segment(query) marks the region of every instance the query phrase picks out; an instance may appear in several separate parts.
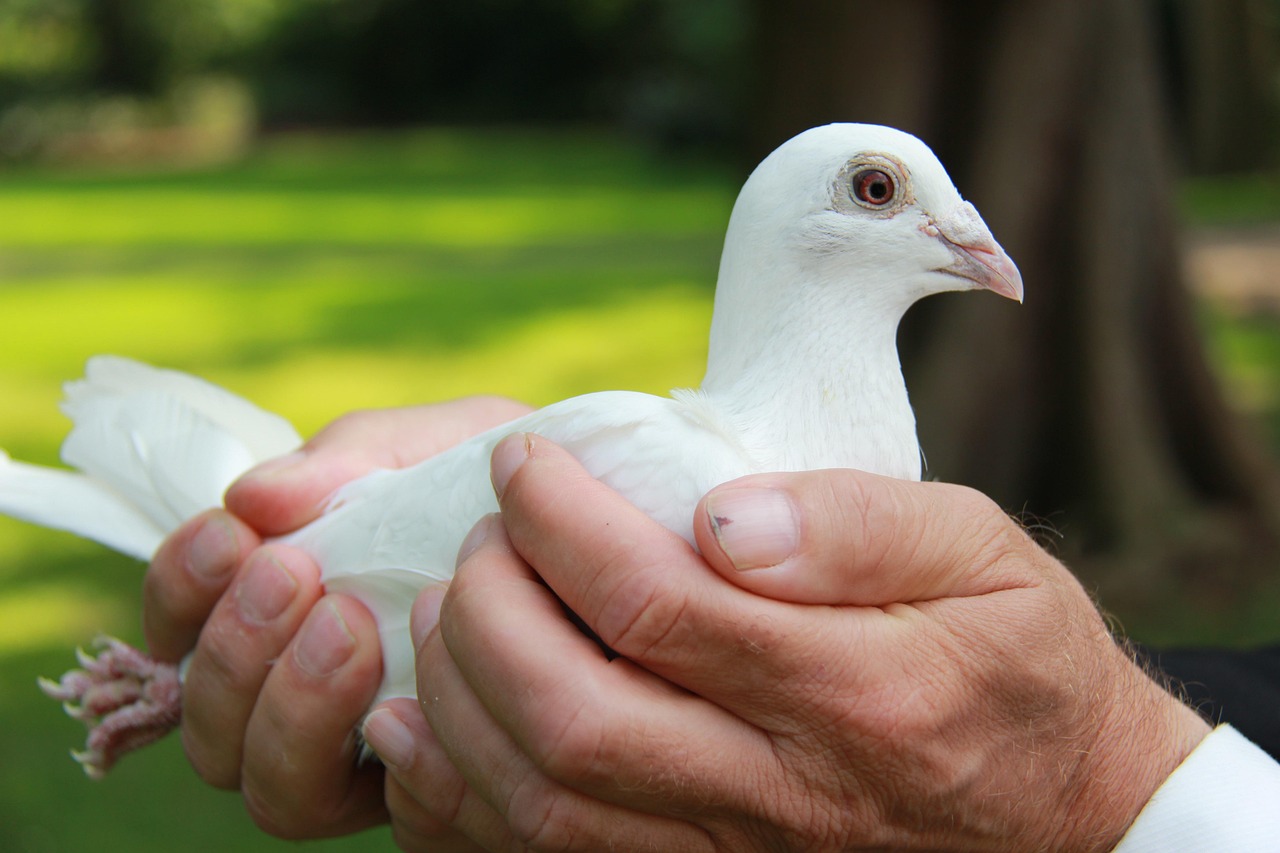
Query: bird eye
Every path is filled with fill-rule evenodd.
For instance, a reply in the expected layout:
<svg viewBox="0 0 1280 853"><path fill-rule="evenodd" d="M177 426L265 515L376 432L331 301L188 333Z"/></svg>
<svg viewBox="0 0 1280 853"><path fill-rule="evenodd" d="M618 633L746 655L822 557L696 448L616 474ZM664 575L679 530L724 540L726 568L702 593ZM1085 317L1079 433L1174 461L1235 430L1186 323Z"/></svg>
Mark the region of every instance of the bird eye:
<svg viewBox="0 0 1280 853"><path fill-rule="evenodd" d="M851 180L851 194L855 201L864 206L876 208L886 205L895 197L895 184L893 178L886 172L878 169L868 168L855 173Z"/></svg>

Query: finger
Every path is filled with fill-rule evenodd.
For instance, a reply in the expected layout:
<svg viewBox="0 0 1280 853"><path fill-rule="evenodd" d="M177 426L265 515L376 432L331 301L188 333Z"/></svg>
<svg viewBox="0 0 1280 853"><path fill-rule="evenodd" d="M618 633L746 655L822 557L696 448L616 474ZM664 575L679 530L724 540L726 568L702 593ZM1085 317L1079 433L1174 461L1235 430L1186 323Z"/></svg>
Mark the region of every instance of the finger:
<svg viewBox="0 0 1280 853"><path fill-rule="evenodd" d="M970 596L1037 582L1030 539L991 501L974 490L946 484L909 482L842 469L750 476L713 489L698 506L694 521L695 538L706 561L735 585L770 598L805 603L883 606L893 603ZM1014 561L1003 559L1015 553L1025 558Z"/></svg>
<svg viewBox="0 0 1280 853"><path fill-rule="evenodd" d="M201 514L183 525L163 542L148 568L143 585L143 617L145 637L151 654L159 660L177 662L194 647L202 627L235 575L235 571L245 557L260 544L260 539L246 524L224 511L214 509Z"/></svg>
<svg viewBox="0 0 1280 853"><path fill-rule="evenodd" d="M318 517L328 497L341 486L376 469L408 467L482 431L526 414L530 409L524 404L498 397L475 397L434 405L356 412L343 416L319 432L297 452L262 464L241 477L226 493L227 508L266 535L283 535Z"/></svg>
<svg viewBox="0 0 1280 853"><path fill-rule="evenodd" d="M909 607L861 608L855 615L842 608L808 606L761 597L726 582L679 537L652 521L607 487L589 477L573 457L541 436L513 436L500 442L493 453L493 477L501 495L502 519L515 547L547 584L608 646L645 669L708 700L767 732L785 733L807 712L797 704L821 704L830 698L837 672L825 663L842 649L876 646L896 651L911 645L922 620ZM843 655L839 675L850 683L894 668L901 660ZM461 565L450 588L457 590L472 560ZM483 613L467 617L477 625L485 624ZM509 624L516 625L522 613L512 613ZM484 596L477 596L477 610L483 610Z"/></svg>
<svg viewBox="0 0 1280 853"><path fill-rule="evenodd" d="M416 800L391 772L387 772L385 786L387 807L391 815L392 836L397 848L410 853L478 853L485 849L452 827L441 823Z"/></svg>
<svg viewBox="0 0 1280 853"><path fill-rule="evenodd" d="M772 692L791 675L784 647L821 636L831 613L800 613L792 606L755 596L723 581L682 538L653 521L586 472L570 454L540 436L515 436L500 441L493 454L494 483L501 484L502 521L516 549L565 604L591 627L608 647L656 674L723 704L731 697L716 690L731 691L749 706L758 691ZM743 655L749 655L754 667L742 668Z"/></svg>
<svg viewBox="0 0 1280 853"><path fill-rule="evenodd" d="M319 572L313 561L302 552L281 545L266 545L250 554L228 593L219 601L202 632L184 679L182 736L187 755L198 774L212 786L227 788L239 787L244 734L256 700L269 672L321 594Z"/></svg>
<svg viewBox="0 0 1280 853"><path fill-rule="evenodd" d="M365 721L362 733L387 768L386 799L397 844L404 850L451 851L512 849L514 841L501 816L469 787L449 759L429 726L417 701L397 699L379 705Z"/></svg>
<svg viewBox="0 0 1280 853"><path fill-rule="evenodd" d="M316 838L348 834L385 821L381 768L372 764L358 765L357 726L376 694L381 677L381 656L376 623L366 608L353 598L331 594L321 599L310 611L294 639L269 672L246 728L241 788L250 812L261 827L276 836L288 838Z"/></svg>
<svg viewBox="0 0 1280 853"><path fill-rule="evenodd" d="M439 631L432 631L419 646L419 691L428 720L470 785L509 819L522 841L532 828L520 822L549 808L565 826L606 840L614 822L626 821L628 837L651 837L655 849L681 849L702 836L696 827L666 817L677 792L697 802L744 805L751 795L735 785L745 778L760 779L759 768L773 759L766 737L725 711L658 678L623 659L611 660L565 616L562 606L511 548L498 522L492 522L485 539L463 563L450 586ZM431 599L424 594L415 605L414 632L419 636L430 621ZM725 752L735 755L741 776L726 780L720 765ZM679 754L677 764L658 759Z"/></svg>

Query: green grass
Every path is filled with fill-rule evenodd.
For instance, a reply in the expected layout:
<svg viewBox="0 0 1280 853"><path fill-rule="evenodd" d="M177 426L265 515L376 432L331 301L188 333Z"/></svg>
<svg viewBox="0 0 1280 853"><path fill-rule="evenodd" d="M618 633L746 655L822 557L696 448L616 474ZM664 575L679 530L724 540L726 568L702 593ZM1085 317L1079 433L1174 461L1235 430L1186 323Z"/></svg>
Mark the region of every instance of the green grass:
<svg viewBox="0 0 1280 853"><path fill-rule="evenodd" d="M1203 312L1203 324L1208 337L1210 355L1223 376L1228 393L1233 402L1256 421L1257 428L1280 456L1280 315L1268 312L1248 316L1207 306Z"/></svg>
<svg viewBox="0 0 1280 853"><path fill-rule="evenodd" d="M1189 221L1195 224L1217 226L1246 225L1280 221L1280 172L1257 174L1201 176L1185 181L1181 187L1180 204Z"/></svg>
<svg viewBox="0 0 1280 853"><path fill-rule="evenodd" d="M67 425L57 410L60 382L78 375L88 355L109 351L196 372L285 415L306 435L344 411L493 391L538 403L612 386L659 392L701 379L716 262L734 188L732 178L704 165L658 161L613 139L589 134L438 131L399 136L281 138L239 165L195 172L24 172L0 174L0 444L16 457L52 463ZM286 846L257 832L234 796L214 792L195 780L174 738L127 760L102 784L89 783L65 754L83 732L35 691L35 679L67 668L72 647L103 631L138 641L140 566L92 545L0 517L0 850L279 850ZM325 842L320 849L391 849L384 829L351 841Z"/></svg>

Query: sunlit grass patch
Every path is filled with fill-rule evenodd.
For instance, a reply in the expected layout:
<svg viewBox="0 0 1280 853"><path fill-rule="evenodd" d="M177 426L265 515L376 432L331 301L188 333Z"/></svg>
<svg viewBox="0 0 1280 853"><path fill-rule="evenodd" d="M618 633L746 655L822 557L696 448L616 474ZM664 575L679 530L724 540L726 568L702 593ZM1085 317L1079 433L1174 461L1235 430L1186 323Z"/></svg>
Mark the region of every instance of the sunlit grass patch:
<svg viewBox="0 0 1280 853"><path fill-rule="evenodd" d="M1280 317L1270 314L1243 315L1207 306L1203 314L1210 354L1217 366L1230 400L1248 416L1254 418L1280 457Z"/></svg>

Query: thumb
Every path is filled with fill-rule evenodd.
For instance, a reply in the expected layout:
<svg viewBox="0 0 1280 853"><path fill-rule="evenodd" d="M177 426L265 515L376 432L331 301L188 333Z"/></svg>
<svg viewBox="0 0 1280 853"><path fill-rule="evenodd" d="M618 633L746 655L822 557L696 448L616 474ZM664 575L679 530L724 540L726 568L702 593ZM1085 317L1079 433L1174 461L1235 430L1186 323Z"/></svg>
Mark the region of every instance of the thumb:
<svg viewBox="0 0 1280 853"><path fill-rule="evenodd" d="M1040 567L1050 559L993 502L975 490L947 484L907 482L847 469L754 475L719 486L702 498L694 518L695 538L704 557L721 575L743 589L778 600L812 604L884 606L894 603L983 594L999 589L1034 584Z"/></svg>
<svg viewBox="0 0 1280 853"><path fill-rule="evenodd" d="M339 487L376 469L397 469L411 466L485 430L529 412L528 406L499 397L473 397L440 404L353 412L330 423L296 452L263 463L241 476L228 490L224 500L228 509L266 537L290 532L317 518L327 500Z"/></svg>

